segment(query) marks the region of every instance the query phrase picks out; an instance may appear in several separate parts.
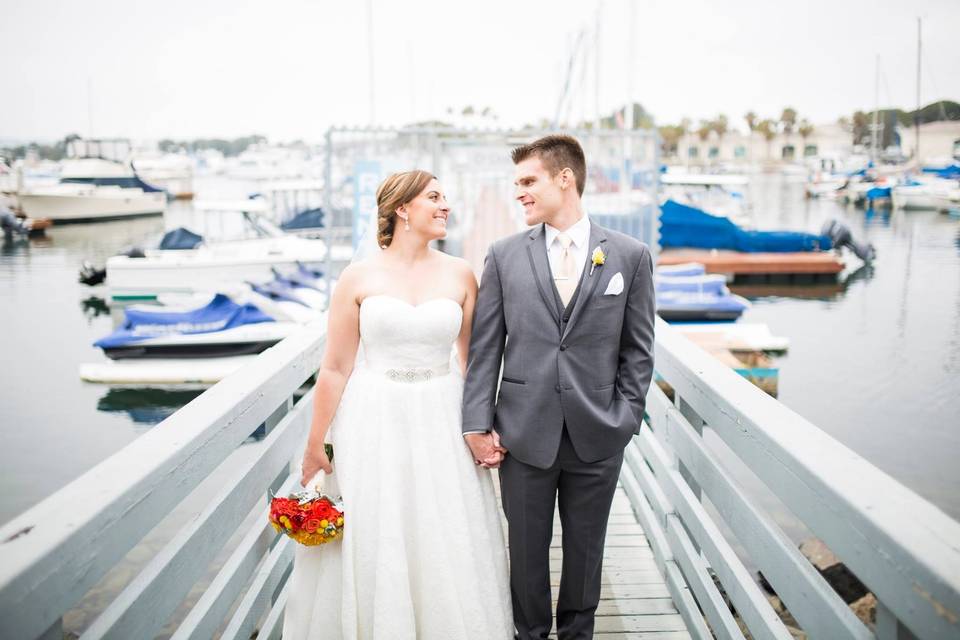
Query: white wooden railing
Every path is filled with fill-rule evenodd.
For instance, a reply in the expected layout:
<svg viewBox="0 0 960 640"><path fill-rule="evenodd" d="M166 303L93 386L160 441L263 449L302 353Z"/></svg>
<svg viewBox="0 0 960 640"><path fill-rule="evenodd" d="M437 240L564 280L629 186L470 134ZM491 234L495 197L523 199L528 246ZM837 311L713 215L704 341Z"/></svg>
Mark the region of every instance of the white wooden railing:
<svg viewBox="0 0 960 640"><path fill-rule="evenodd" d="M816 427L733 372L658 320L655 353L656 370L675 390L672 403L655 384L648 395L648 422L628 448L623 481L676 603L695 638L744 638L713 580L712 571L753 638L792 638L735 549L741 549L764 576L810 638L960 638L960 524ZM868 587L878 600L875 632L863 625L771 517L748 494L702 435L707 428L812 532ZM701 500L707 497L721 520L714 519Z"/></svg>
<svg viewBox="0 0 960 640"><path fill-rule="evenodd" d="M955 638L960 636L960 525L769 396L763 393L658 321L655 366L676 392L673 403L654 385L648 399L649 424L628 448L622 479L675 601L693 637L743 638L710 573L715 574L753 638L790 638L736 549L744 550L771 583L804 630L813 638L869 638L875 635L855 617L764 509L749 496L702 437L710 429L814 534L824 541L879 599L876 638ZM0 639L62 638L64 616L170 513L215 471L223 479L214 494L114 596L94 621L84 628L82 638L150 638L166 630L176 638L267 638L279 638L294 543L274 533L266 520L267 492L291 489L311 416L312 391L293 404L293 396L317 366L325 339L321 322L282 342L72 483L0 528ZM241 464L217 469L264 422L268 432ZM244 522L252 523L229 550L222 547ZM707 497L723 521L715 521L701 500ZM227 554L208 580L214 557Z"/></svg>

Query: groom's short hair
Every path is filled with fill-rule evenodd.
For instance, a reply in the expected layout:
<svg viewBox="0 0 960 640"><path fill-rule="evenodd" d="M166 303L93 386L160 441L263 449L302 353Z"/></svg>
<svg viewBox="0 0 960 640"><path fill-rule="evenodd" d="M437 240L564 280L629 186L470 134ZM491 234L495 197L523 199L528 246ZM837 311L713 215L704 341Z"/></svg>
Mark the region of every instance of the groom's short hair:
<svg viewBox="0 0 960 640"><path fill-rule="evenodd" d="M539 157L547 171L554 176L565 168L570 168L574 174L579 196L583 195L586 177L586 166L585 157L582 147L574 137L565 135L548 135L528 144L518 146L512 150L511 156L515 165L531 157Z"/></svg>

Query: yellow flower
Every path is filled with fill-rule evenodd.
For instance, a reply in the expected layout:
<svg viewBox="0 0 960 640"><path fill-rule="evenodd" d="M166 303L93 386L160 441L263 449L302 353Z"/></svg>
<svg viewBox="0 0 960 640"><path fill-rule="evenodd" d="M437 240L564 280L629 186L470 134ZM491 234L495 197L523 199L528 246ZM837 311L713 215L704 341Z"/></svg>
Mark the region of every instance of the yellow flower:
<svg viewBox="0 0 960 640"><path fill-rule="evenodd" d="M343 526L344 521L343 517L338 517L336 523L337 526L339 527Z"/></svg>
<svg viewBox="0 0 960 640"><path fill-rule="evenodd" d="M602 266L605 262L606 257L604 253L598 245L593 251L591 258L591 266L589 274L592 276L594 269L598 266Z"/></svg>

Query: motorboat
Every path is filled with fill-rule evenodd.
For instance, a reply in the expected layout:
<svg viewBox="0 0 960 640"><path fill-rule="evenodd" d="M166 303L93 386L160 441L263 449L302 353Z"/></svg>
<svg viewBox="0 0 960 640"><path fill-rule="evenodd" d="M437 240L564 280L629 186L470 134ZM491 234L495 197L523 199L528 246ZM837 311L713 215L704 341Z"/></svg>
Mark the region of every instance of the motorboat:
<svg viewBox="0 0 960 640"><path fill-rule="evenodd" d="M33 218L47 218L58 224L109 220L151 215L160 215L166 210L167 196L165 191L147 183L140 178L129 163L118 159L129 153L129 144L122 140L73 140L68 146L68 158L63 161L58 184L25 187L19 177L16 195L19 206L26 215Z"/></svg>
<svg viewBox="0 0 960 640"><path fill-rule="evenodd" d="M739 318L750 306L749 301L730 292L722 275L706 274L704 266L698 264L658 268L654 278L657 312L660 317L669 322L733 321Z"/></svg>
<svg viewBox="0 0 960 640"><path fill-rule="evenodd" d="M700 209L668 199L661 207L660 224L660 244L663 249L680 248L726 250L744 253L803 253L827 251L846 246L865 262L873 259L875 252L872 245L856 242L846 226L836 220L827 221L818 234L794 231L764 230L744 230L724 216L716 216Z"/></svg>
<svg viewBox="0 0 960 640"><path fill-rule="evenodd" d="M184 228L173 229L166 234L158 249L145 249L137 254L114 256L106 261L106 282L113 300L150 299L162 294L218 291L235 283L268 281L274 277L274 267L286 273L317 266L327 258L327 245L323 240L302 238L286 234L266 219L244 211L243 218L254 237L219 241L209 240ZM337 245L333 249L331 259L340 262L350 260L353 247Z"/></svg>

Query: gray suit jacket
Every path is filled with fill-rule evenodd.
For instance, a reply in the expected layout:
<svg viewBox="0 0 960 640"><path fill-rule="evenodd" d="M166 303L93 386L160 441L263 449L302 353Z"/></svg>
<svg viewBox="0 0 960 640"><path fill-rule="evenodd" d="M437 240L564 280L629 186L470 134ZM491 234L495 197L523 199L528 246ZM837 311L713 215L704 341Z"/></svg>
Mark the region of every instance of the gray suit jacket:
<svg viewBox="0 0 960 640"><path fill-rule="evenodd" d="M493 243L487 253L474 315L463 401L463 432L497 430L506 449L520 461L543 469L554 464L565 422L576 454L585 462L601 460L619 452L639 430L652 373L655 302L649 247L631 237L603 228L591 221L590 240L578 295L563 331L541 225ZM605 263L590 274L590 255L597 246L605 253ZM623 279L623 291L618 295L602 295L618 272Z"/></svg>

